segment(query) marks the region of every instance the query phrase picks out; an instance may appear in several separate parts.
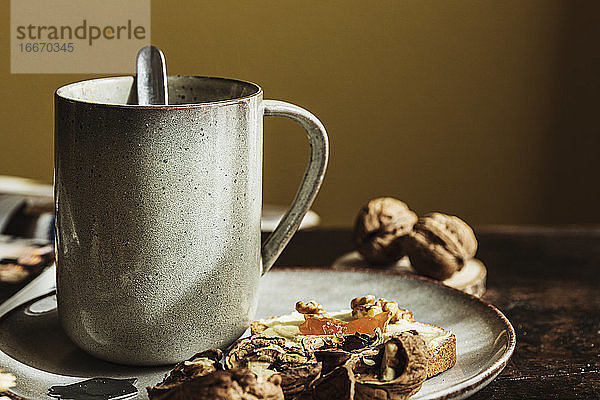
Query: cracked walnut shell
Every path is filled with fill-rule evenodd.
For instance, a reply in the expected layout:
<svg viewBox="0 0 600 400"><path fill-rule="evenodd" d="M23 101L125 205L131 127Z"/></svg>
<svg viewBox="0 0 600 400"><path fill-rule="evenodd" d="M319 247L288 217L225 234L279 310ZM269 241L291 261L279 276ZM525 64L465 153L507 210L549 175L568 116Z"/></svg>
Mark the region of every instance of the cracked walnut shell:
<svg viewBox="0 0 600 400"><path fill-rule="evenodd" d="M354 229L354 239L360 254L368 261L375 264L387 264L395 262L405 255L403 243L405 238L417 221L417 215L402 201L389 197L383 197L371 200L361 209L356 219Z"/></svg>
<svg viewBox="0 0 600 400"><path fill-rule="evenodd" d="M223 353L220 349L211 349L196 354L187 360L178 363L168 375L164 378L162 382L152 387L147 387L147 392L150 399L165 399L170 398L173 389L178 390L177 388L186 382L198 377L206 376L222 369L220 363Z"/></svg>
<svg viewBox="0 0 600 400"><path fill-rule="evenodd" d="M154 397L155 400L204 400L213 399L248 400L285 400L281 387L282 380L280 375L276 374L267 377L259 376L249 370L237 368L225 371L219 370L207 375L201 376L196 376L185 381L166 392Z"/></svg>
<svg viewBox="0 0 600 400"><path fill-rule="evenodd" d="M418 392L427 377L428 362L427 357L427 346L422 336L413 331L407 331L392 337L383 343L376 346L365 349L359 353L350 355L343 363L316 381L313 398L317 400L326 399L369 400L404 400Z"/></svg>
<svg viewBox="0 0 600 400"><path fill-rule="evenodd" d="M467 261L474 257L477 249L477 242L473 230L463 221L457 217L439 213L431 213L419 219L405 242L405 246L412 266L419 273L440 280L448 279L457 271L461 270Z"/></svg>
<svg viewBox="0 0 600 400"><path fill-rule="evenodd" d="M301 345L287 341L280 337L272 337L252 336L247 338L240 339L234 343L225 359L225 364L228 369L241 368L246 368L259 376L269 376L277 373L281 379L280 385L286 400L298 398L308 391L314 381L320 377L322 365L315 358L312 352L304 349Z"/></svg>

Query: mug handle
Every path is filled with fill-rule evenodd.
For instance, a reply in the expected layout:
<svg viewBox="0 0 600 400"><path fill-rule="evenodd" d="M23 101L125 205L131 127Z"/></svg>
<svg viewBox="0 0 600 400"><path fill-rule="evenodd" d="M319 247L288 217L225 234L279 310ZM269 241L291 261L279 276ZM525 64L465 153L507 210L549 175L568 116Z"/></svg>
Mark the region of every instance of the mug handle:
<svg viewBox="0 0 600 400"><path fill-rule="evenodd" d="M299 123L306 131L309 140L310 152L308 164L301 184L290 207L277 226L264 243L261 250L262 264L262 274L267 273L299 227L303 218L311 206L322 183L327 164L329 152L328 136L322 123L310 112L298 106L286 102L275 100L263 100L264 116L271 116L286 117Z"/></svg>

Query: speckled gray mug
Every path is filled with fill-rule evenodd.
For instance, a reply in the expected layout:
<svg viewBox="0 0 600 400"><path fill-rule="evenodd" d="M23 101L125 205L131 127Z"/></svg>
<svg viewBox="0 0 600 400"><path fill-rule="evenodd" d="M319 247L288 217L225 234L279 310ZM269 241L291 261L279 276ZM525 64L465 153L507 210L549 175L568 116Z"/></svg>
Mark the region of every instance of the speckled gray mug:
<svg viewBox="0 0 600 400"><path fill-rule="evenodd" d="M59 318L66 333L83 349L105 360L134 365L157 365L177 362L207 348L227 346L245 331L252 319L257 302L258 278L270 268L298 227L321 185L328 159L328 142L324 127L311 113L295 105L275 100L263 100L262 88L252 83L220 78L176 76L168 78L169 105L137 106L134 77L120 77L90 80L71 84L58 89L55 95L55 194L57 253L57 291ZM272 234L261 247L262 157L262 116L282 116L297 121L307 130L310 146L310 159L301 185L290 209Z"/></svg>

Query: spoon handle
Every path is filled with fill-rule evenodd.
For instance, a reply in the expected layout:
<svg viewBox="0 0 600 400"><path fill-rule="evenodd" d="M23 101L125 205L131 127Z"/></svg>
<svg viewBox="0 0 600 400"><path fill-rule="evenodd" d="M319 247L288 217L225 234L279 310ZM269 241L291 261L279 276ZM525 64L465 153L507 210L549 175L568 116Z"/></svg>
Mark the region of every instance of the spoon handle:
<svg viewBox="0 0 600 400"><path fill-rule="evenodd" d="M138 104L143 105L157 105L168 104L167 81L165 57L161 50L153 46L145 46L138 52L136 63Z"/></svg>

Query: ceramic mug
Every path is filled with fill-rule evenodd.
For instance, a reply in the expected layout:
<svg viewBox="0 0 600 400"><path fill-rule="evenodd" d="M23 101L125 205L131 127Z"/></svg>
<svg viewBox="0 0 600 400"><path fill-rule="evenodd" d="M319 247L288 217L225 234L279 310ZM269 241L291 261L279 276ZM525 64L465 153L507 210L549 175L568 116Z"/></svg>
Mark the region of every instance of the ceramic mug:
<svg viewBox="0 0 600 400"><path fill-rule="evenodd" d="M309 112L295 105L275 100L264 100L261 88L253 83L221 78L176 76L168 78L169 105L138 105L134 77L116 77L78 82L59 88L55 94L55 189L58 311L61 324L70 338L84 350L102 359L131 365L156 365L178 362L204 349L226 347L247 329L255 313L259 277L269 269L295 232L314 199L323 179L328 157L328 138L322 123ZM261 246L263 116L289 117L304 127L310 142L310 158L302 183L289 210L266 242Z"/></svg>

